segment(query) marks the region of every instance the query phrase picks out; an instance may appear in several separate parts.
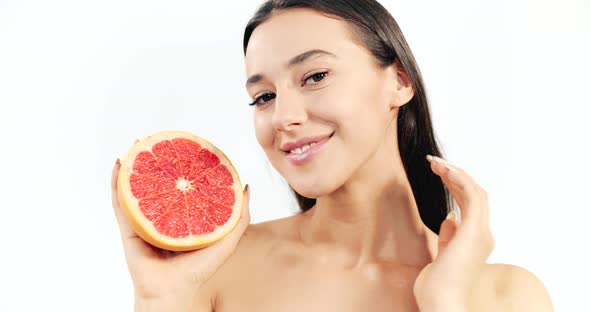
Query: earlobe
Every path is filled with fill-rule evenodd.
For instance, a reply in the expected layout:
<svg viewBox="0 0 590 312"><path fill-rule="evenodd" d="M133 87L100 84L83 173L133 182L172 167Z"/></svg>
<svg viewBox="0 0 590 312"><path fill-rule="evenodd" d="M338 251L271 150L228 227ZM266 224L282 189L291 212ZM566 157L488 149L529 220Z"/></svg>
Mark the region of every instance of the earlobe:
<svg viewBox="0 0 590 312"><path fill-rule="evenodd" d="M400 93L395 92L392 98L390 105L390 109L397 108L398 108L403 105L402 102L401 98L399 94Z"/></svg>
<svg viewBox="0 0 590 312"><path fill-rule="evenodd" d="M398 108L408 103L413 97L413 93L409 94L407 94L403 96L399 94L395 94L393 97L393 99L390 104L390 109L397 108Z"/></svg>
<svg viewBox="0 0 590 312"><path fill-rule="evenodd" d="M407 86L405 87L396 87L396 89L393 93L392 98L390 105L390 108L397 108L402 106L409 102L413 97L414 95L414 91L412 87L411 86Z"/></svg>

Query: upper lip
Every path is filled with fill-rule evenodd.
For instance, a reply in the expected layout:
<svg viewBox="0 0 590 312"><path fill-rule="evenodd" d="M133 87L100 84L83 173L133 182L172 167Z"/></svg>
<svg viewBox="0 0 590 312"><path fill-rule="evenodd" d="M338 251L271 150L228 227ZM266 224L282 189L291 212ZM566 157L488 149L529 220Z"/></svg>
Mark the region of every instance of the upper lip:
<svg viewBox="0 0 590 312"><path fill-rule="evenodd" d="M316 143L321 141L331 136L333 133L330 134L317 136L310 137L306 137L293 142L288 142L284 144L281 146L281 150L288 152L296 148L298 148L307 144Z"/></svg>

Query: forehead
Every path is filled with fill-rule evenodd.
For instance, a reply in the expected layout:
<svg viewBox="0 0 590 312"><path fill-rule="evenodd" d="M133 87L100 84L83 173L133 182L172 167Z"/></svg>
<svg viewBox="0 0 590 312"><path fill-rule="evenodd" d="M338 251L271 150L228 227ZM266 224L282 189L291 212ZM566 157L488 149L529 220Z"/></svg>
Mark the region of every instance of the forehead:
<svg viewBox="0 0 590 312"><path fill-rule="evenodd" d="M292 57L308 50L319 49L331 52L340 56L346 53L353 43L353 36L345 21L305 8L295 8L282 11L274 12L272 16L254 30L250 38L246 53L246 70L249 75L260 72L267 72L282 66Z"/></svg>

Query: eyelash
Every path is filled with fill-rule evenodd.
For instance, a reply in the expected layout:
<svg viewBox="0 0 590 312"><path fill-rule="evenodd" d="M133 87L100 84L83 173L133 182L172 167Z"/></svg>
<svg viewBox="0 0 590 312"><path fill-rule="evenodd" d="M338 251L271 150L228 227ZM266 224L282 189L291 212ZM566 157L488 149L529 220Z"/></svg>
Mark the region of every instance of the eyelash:
<svg viewBox="0 0 590 312"><path fill-rule="evenodd" d="M328 73L327 71L322 71L324 72L319 72L315 73L304 79L303 78L303 82L304 82L310 79L318 76L323 74L324 75L320 81L318 83L324 80ZM249 103L250 106L258 105L258 101L264 96L272 94L273 93L265 93L255 98L253 102ZM266 103L262 103L260 104L264 104Z"/></svg>

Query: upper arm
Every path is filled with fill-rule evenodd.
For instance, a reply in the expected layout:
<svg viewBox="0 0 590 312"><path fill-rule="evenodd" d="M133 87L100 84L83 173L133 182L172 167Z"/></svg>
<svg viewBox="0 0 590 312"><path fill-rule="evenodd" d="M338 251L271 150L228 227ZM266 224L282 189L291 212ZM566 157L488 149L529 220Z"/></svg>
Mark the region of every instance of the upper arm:
<svg viewBox="0 0 590 312"><path fill-rule="evenodd" d="M548 292L540 279L531 272L521 267L513 265L503 265L503 272L502 277L497 285L496 293L499 304L503 307L502 311L520 311L553 312L554 309Z"/></svg>

